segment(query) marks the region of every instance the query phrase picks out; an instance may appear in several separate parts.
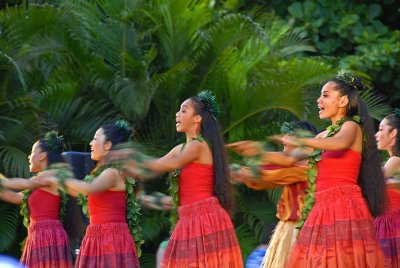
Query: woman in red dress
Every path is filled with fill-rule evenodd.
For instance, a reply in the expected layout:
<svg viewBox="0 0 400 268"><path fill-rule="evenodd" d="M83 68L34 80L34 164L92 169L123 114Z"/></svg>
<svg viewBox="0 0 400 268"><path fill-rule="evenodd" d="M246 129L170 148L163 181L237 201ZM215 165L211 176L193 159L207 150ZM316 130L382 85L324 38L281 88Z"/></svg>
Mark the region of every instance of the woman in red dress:
<svg viewBox="0 0 400 268"><path fill-rule="evenodd" d="M29 179L2 179L3 188L15 190L25 190L24 193L19 193L9 190L4 190L0 192L0 198L8 202L16 204L23 204L21 208L21 213L25 216L24 222L28 227L28 235L22 255L21 262L28 267L33 268L67 268L72 267L72 258L69 240L66 232L60 219L60 213L66 209L66 196L61 198L57 186L49 183L38 183L36 177ZM45 137L39 140L33 145L31 153L29 157L30 167L30 171L36 173L41 172L49 168L64 168L63 172L72 177L72 173L59 163L64 162L61 155L64 145L62 137L58 136L56 132L49 132ZM66 220L72 220L71 209Z"/></svg>
<svg viewBox="0 0 400 268"><path fill-rule="evenodd" d="M384 214L375 219L375 226L376 234L384 253L387 263L387 267L400 268L400 192L399 188L400 166L400 115L396 114L392 114L385 117L380 123L378 132L376 134L376 139L379 150L383 150L388 153L389 157L383 168L387 186L388 197L389 199L388 206Z"/></svg>
<svg viewBox="0 0 400 268"><path fill-rule="evenodd" d="M337 77L328 81L321 90L321 95L317 100L320 119L330 119L332 125L314 138L308 138L286 137L283 142L295 145L315 148L309 159L310 169L308 175L310 193L306 198L306 208L311 210L298 236L286 267L355 267L359 268L370 267L383 267L383 255L378 242L375 237L373 218L381 214L385 206L386 194L379 154L375 142L373 125L366 108L359 96L359 91L363 89L363 85L360 79L349 72L340 72ZM264 161L277 164L291 165L304 157L303 149L299 148L288 154L277 152L267 152L263 154ZM314 207L310 201L315 198Z"/></svg>
<svg viewBox="0 0 400 268"><path fill-rule="evenodd" d="M100 127L96 132L93 139L90 143L91 149L91 158L97 162L96 168L92 171L91 175L86 177L84 181L75 179L57 180L50 176L50 171L42 176L42 181L50 181L61 186L65 185L66 188L71 195L77 195L82 194L88 197L81 196L83 209L90 218L90 223L81 244L75 267L102 267L107 268L111 267L126 268L139 267L139 263L137 251L134 240L131 234L132 229L137 230L138 226L131 226L134 224L128 220L127 214L133 209L135 204L129 204L128 193L127 188L132 186L129 180L117 165L109 165L104 163L104 158L115 145L129 140L131 133L127 123L123 121L118 121L114 124L107 124ZM136 217L139 215L128 215Z"/></svg>
<svg viewBox="0 0 400 268"><path fill-rule="evenodd" d="M187 142L178 145L163 157L153 161L142 162L142 168L158 173L179 169L172 181L172 196L178 207L178 220L167 245L161 267L206 267L213 268L228 267L232 268L243 267L243 262L240 249L233 224L227 212L232 206L230 184L228 177L229 173L226 154L223 141L217 121L218 109L214 98L209 91L203 91L197 96L189 98L182 103L180 109L176 114L176 128L178 132L185 133ZM139 163L132 160L126 162L126 171L139 176L138 167Z"/></svg>

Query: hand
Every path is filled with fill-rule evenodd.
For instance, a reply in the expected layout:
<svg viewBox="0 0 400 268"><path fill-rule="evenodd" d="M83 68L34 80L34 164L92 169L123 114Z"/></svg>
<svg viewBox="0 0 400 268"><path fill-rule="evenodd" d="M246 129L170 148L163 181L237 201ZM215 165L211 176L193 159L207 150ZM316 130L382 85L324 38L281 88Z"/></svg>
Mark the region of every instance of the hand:
<svg viewBox="0 0 400 268"><path fill-rule="evenodd" d="M112 150L107 153L104 159L105 163L109 163L118 162L124 161L128 159L130 155L134 153L134 150L131 148L126 148L128 149L124 149Z"/></svg>
<svg viewBox="0 0 400 268"><path fill-rule="evenodd" d="M242 141L231 143L224 146L234 151L243 156L256 156L261 154L262 152L262 146L260 142L256 141L246 140L248 141Z"/></svg>

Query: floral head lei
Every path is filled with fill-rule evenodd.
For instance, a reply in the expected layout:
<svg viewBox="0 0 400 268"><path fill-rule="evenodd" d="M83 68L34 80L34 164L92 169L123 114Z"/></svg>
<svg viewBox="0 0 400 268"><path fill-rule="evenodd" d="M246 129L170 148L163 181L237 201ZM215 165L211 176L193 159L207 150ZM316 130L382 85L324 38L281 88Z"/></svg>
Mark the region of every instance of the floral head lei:
<svg viewBox="0 0 400 268"><path fill-rule="evenodd" d="M220 114L220 109L216 100L216 98L212 93L212 92L208 90L206 90L199 92L197 96L201 101L201 102L205 104L205 107L208 112L212 115L214 119L218 118L218 117Z"/></svg>
<svg viewBox="0 0 400 268"><path fill-rule="evenodd" d="M135 242L135 243L139 257L141 254L141 246L144 242L143 238L141 233L142 229L139 223L140 221L140 208L135 192L135 188L136 182L134 178L130 177L125 177L126 201L126 218L129 230ZM108 168L114 168L118 170L122 175L123 173L122 166L118 163L114 163L112 164L107 164L99 166L92 171L90 175L87 175L84 179L85 182L91 182L105 170ZM80 194L78 196L78 201L82 208L83 213L89 218L90 218L88 207L88 200L86 195Z"/></svg>
<svg viewBox="0 0 400 268"><path fill-rule="evenodd" d="M314 195L316 188L316 179L318 172L317 164L321 159L323 151L324 150L316 149L309 155L308 161L311 168L307 172L308 181L309 185L306 191L306 195L303 208L296 228L300 229L303 225L311 210L315 203L315 195ZM332 125L326 128L328 132L326 137L331 137L338 133L343 125L346 121L351 120L359 124L362 122L359 116L353 116L353 118L351 119L345 117L337 121L335 125Z"/></svg>

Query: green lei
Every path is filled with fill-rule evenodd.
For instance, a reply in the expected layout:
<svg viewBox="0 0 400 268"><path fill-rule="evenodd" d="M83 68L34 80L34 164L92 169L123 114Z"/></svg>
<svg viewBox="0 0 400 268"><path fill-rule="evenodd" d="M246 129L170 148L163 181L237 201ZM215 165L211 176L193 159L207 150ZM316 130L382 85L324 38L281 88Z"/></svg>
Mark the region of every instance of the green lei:
<svg viewBox="0 0 400 268"><path fill-rule="evenodd" d="M172 209L170 212L171 231L171 233L174 228L178 220L178 213L177 213L179 201L179 182L178 178L181 172L181 168L179 168L171 172L168 178L169 184L169 194L172 198L174 204ZM211 147L210 143L203 137L199 136L194 138L190 141L196 140L202 142L207 142L211 149ZM181 148L181 152L183 150L188 141L184 143L183 144Z"/></svg>
<svg viewBox="0 0 400 268"><path fill-rule="evenodd" d="M20 209L20 213L23 217L23 223L25 227L28 227L30 223L30 211L28 203L28 199L30 195L33 191L29 189L23 191L23 199L22 204ZM58 164L53 164L47 167L45 170L50 170L52 169L57 170L57 174L55 176L58 178L62 178L64 179L69 178L73 178L74 176L68 164L62 163L56 163ZM64 191L59 190L60 197L61 201L60 210L60 217L61 221L63 221L65 217L66 209L66 205L69 199L68 194Z"/></svg>
<svg viewBox="0 0 400 268"><path fill-rule="evenodd" d="M142 229L139 223L141 214L139 205L134 191L136 183L135 179L131 177L125 177L126 201L126 207L127 205L126 213L126 218L129 230L134 240L136 245L137 251L139 258L141 255L141 246L144 242L141 232ZM95 169L91 174L86 176L84 179L85 182L90 182L108 168L113 168L117 169L122 174L122 167L117 164L108 164L106 165L102 165ZM86 195L80 194L78 196L78 201L82 208L84 214L89 218L90 218L88 207L88 200Z"/></svg>
<svg viewBox="0 0 400 268"><path fill-rule="evenodd" d="M315 198L314 194L316 189L316 179L318 172L317 164L321 159L321 157L323 150L319 149L315 149L309 156L308 161L310 168L307 173L308 181L309 185L306 191L306 195L305 199L304 206L301 212L301 216L296 227L296 228L301 229L307 217L315 203ZM327 133L326 137L331 137L338 133L343 125L346 121L351 120L359 124L360 124L361 120L359 116L353 116L353 118L349 119L345 117L337 121L335 125L332 125L327 128L328 133Z"/></svg>

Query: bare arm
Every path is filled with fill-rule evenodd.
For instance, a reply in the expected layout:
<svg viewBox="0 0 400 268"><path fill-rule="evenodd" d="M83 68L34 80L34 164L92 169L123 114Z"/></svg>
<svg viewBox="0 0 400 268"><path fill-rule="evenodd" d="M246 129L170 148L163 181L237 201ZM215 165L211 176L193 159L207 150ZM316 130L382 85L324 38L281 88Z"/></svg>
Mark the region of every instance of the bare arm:
<svg viewBox="0 0 400 268"><path fill-rule="evenodd" d="M125 186L123 181L122 176L115 168L109 168L105 170L97 177L91 182L85 182L80 180L74 179L68 179L65 181L65 185L72 194L82 193L83 194L91 194L104 191L115 188L115 190L124 190Z"/></svg>
<svg viewBox="0 0 400 268"><path fill-rule="evenodd" d="M39 183L39 182L32 178L30 179L17 178L14 178L10 179L2 179L2 186L8 189L19 191L27 189L34 189L39 187L48 186L45 184Z"/></svg>
<svg viewBox="0 0 400 268"><path fill-rule="evenodd" d="M23 198L22 193L19 193L8 190L2 190L4 191L0 191L0 199L6 202L18 205L22 204Z"/></svg>
<svg viewBox="0 0 400 268"><path fill-rule="evenodd" d="M297 139L298 143L305 146L323 150L336 151L348 149L352 149L356 151L361 152L362 146L362 136L361 129L356 122L348 121L343 124L343 125L339 132L332 137L322 138L301 138Z"/></svg>
<svg viewBox="0 0 400 268"><path fill-rule="evenodd" d="M396 177L400 177L400 157L392 156L385 164L383 168L385 178Z"/></svg>

